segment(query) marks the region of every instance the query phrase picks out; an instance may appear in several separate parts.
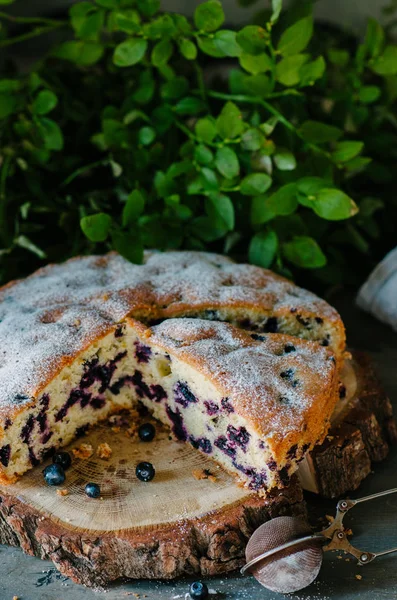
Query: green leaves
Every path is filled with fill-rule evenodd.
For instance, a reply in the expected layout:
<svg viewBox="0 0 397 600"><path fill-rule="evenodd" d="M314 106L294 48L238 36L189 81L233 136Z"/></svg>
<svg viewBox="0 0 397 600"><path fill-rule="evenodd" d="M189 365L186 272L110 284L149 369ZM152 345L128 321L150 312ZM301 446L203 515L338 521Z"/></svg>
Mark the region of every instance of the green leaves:
<svg viewBox="0 0 397 600"><path fill-rule="evenodd" d="M217 48L226 56L233 57L237 57L241 55L242 51L241 46L237 43L236 36L236 32L229 30L221 30L217 31L214 37L214 43Z"/></svg>
<svg viewBox="0 0 397 600"><path fill-rule="evenodd" d="M128 227L133 226L138 218L143 212L145 204L145 200L142 194L139 190L135 190L130 193L128 197L122 213L122 223L123 227Z"/></svg>
<svg viewBox="0 0 397 600"><path fill-rule="evenodd" d="M180 41L179 46L179 48L182 55L188 60L195 60L197 56L197 48L195 44L190 40L186 38L184 38Z"/></svg>
<svg viewBox="0 0 397 600"><path fill-rule="evenodd" d="M320 144L324 143L338 140L342 134L342 130L336 127L323 123L316 121L309 120L304 122L301 126L299 130L299 134L304 140L308 142Z"/></svg>
<svg viewBox="0 0 397 600"><path fill-rule="evenodd" d="M172 55L173 51L173 46L171 42L167 39L163 39L155 45L152 51L151 55L151 59L153 66L160 67L166 64L170 59Z"/></svg>
<svg viewBox="0 0 397 600"><path fill-rule="evenodd" d="M239 162L236 154L232 148L226 147L222 147L217 150L215 160L215 164L219 172L226 178L231 179L238 176L240 171Z"/></svg>
<svg viewBox="0 0 397 600"><path fill-rule="evenodd" d="M266 49L268 44L269 35L266 30L261 27L254 25L249 25L240 30L237 34L236 39L238 43L245 52L249 54L256 55L263 53Z"/></svg>
<svg viewBox="0 0 397 600"><path fill-rule="evenodd" d="M308 236L294 236L291 241L287 242L282 245L282 250L284 255L287 260L298 267L305 268L319 268L324 267L327 261L325 256L321 249L315 240Z"/></svg>
<svg viewBox="0 0 397 600"><path fill-rule="evenodd" d="M242 256L245 248L252 263L291 275L286 265L296 268L321 268L326 262L322 247L330 260L329 268L314 275L333 283L348 267L345 250L378 254L376 240L383 237L384 222L394 223L397 211L392 203L384 201L385 219L375 214L382 201L369 195L384 193L391 197L396 184L394 158L397 87L396 46L390 42L389 29L370 19L363 44L322 30L317 24L313 44L309 45L313 32L310 2L297 6L275 27L282 10L282 0L270 0L268 9L241 28L224 29L223 3L215 0L197 3L193 21L179 14L159 10L160 0L75 0L70 10L69 37L38 64L37 71L25 76L7 68L7 79L0 77L0 195L7 196L7 219L1 219L2 267L9 262L12 277L20 257L8 256L17 247L28 250L32 260L60 260L76 252L92 252L92 243L105 243L133 262L141 262L143 247L209 249ZM235 66L223 76L220 60L232 58ZM352 223L343 223L359 211L352 198L359 198L360 212ZM204 58L210 72L221 74L213 77L203 71ZM361 156L364 139L367 156ZM81 217L81 230L75 226Z"/></svg>
<svg viewBox="0 0 397 600"><path fill-rule="evenodd" d="M270 19L270 21L273 25L273 23L277 22L278 19L282 9L282 0L272 0L272 13Z"/></svg>
<svg viewBox="0 0 397 600"><path fill-rule="evenodd" d="M308 56L303 54L299 54L292 56L288 56L282 60L277 64L276 71L276 76L277 80L285 86L293 86L299 83L300 79L300 69L305 63L308 59Z"/></svg>
<svg viewBox="0 0 397 600"><path fill-rule="evenodd" d="M269 268L273 262L278 248L278 237L273 230L257 233L251 240L248 253L250 263L266 268Z"/></svg>
<svg viewBox="0 0 397 600"><path fill-rule="evenodd" d="M198 29L206 32L210 32L214 31L220 27L224 21L224 14L221 2L214 0L210 0L199 5L196 9L194 15L194 20L195 24Z"/></svg>
<svg viewBox="0 0 397 600"><path fill-rule="evenodd" d="M205 106L203 102L200 98L193 96L188 96L183 98L175 105L174 110L177 114L182 115L193 115L197 114L203 110Z"/></svg>
<svg viewBox="0 0 397 600"><path fill-rule="evenodd" d="M139 264L142 263L143 257L143 246L140 237L136 235L116 229L111 232L112 246L118 252L125 258L131 262Z"/></svg>
<svg viewBox="0 0 397 600"><path fill-rule="evenodd" d="M277 51L284 56L291 56L300 53L308 45L313 33L313 20L311 15L298 21L283 32L277 46Z"/></svg>
<svg viewBox="0 0 397 600"><path fill-rule="evenodd" d="M5 93L0 93L0 119L3 119L7 117L13 113L15 106L15 100L13 96Z"/></svg>
<svg viewBox="0 0 397 600"><path fill-rule="evenodd" d="M341 142L337 144L335 149L332 153L332 157L335 162L346 162L352 159L358 155L362 150L364 146L363 142L355 141L348 141L344 142Z"/></svg>
<svg viewBox="0 0 397 600"><path fill-rule="evenodd" d="M294 170L296 167L296 160L294 155L289 150L280 148L274 155L274 161L276 166L279 170L286 171Z"/></svg>
<svg viewBox="0 0 397 600"><path fill-rule="evenodd" d="M63 149L63 136L62 132L60 128L56 122L50 119L43 117L39 117L37 120L37 125L41 136L43 140L45 149L59 151Z"/></svg>
<svg viewBox="0 0 397 600"><path fill-rule="evenodd" d="M295 183L290 183L282 186L274 193L266 199L266 210L271 212L274 216L286 216L292 214L296 210L298 205L297 198L297 191Z"/></svg>
<svg viewBox="0 0 397 600"><path fill-rule="evenodd" d="M370 104L374 102L379 98L381 94L381 90L378 86L374 86L370 85L371 86L363 86L359 89L358 93L358 97L361 102L365 104Z"/></svg>
<svg viewBox="0 0 397 600"><path fill-rule="evenodd" d="M83 232L88 239L93 242L102 242L106 240L108 236L112 221L111 217L107 214L102 212L92 215L83 217L80 222L80 225Z"/></svg>
<svg viewBox="0 0 397 600"><path fill-rule="evenodd" d="M247 71L255 75L271 70L272 70L273 66L272 61L268 55L264 53L253 55L243 52L239 58L240 65Z"/></svg>
<svg viewBox="0 0 397 600"><path fill-rule="evenodd" d="M208 117L200 119L196 122L195 129L196 134L199 139L207 143L212 142L217 133L217 127L215 123Z"/></svg>
<svg viewBox="0 0 397 600"><path fill-rule="evenodd" d="M70 61L80 66L90 66L98 62L102 58L104 51L104 47L100 44L95 42L75 41L66 41L53 51L53 56Z"/></svg>
<svg viewBox="0 0 397 600"><path fill-rule="evenodd" d="M270 176L266 174L262 173L253 173L246 176L242 181L240 186L240 190L243 195L252 196L262 194L271 186L272 180Z"/></svg>
<svg viewBox="0 0 397 600"><path fill-rule="evenodd" d="M390 46L392 45L386 47L383 53L370 62L370 68L376 73L380 75L393 75L397 73L397 46Z"/></svg>
<svg viewBox="0 0 397 600"><path fill-rule="evenodd" d="M220 136L225 139L232 139L242 133L244 127L241 113L238 107L232 102L227 102L224 106L216 122L216 129Z"/></svg>
<svg viewBox="0 0 397 600"><path fill-rule="evenodd" d="M370 18L368 22L364 44L365 47L371 57L375 57L380 54L384 43L385 36L384 31L381 25L374 19Z"/></svg>
<svg viewBox="0 0 397 600"><path fill-rule="evenodd" d="M147 40L140 38L130 38L120 43L115 49L113 56L113 61L116 66L121 67L128 67L137 64L144 57L148 44Z"/></svg>
<svg viewBox="0 0 397 600"><path fill-rule="evenodd" d="M214 220L221 219L228 231L233 231L235 224L235 220L234 207L230 197L223 194L215 193L211 193L206 200L206 208L208 216Z"/></svg>
<svg viewBox="0 0 397 600"><path fill-rule="evenodd" d="M348 196L340 190L331 188L323 188L317 195L313 207L314 212L321 218L333 221L348 219L358 213L358 208L354 201Z"/></svg>
<svg viewBox="0 0 397 600"><path fill-rule="evenodd" d="M32 112L37 115L44 115L52 111L56 106L58 102L57 96L53 92L49 90L41 90L33 102L32 107Z"/></svg>
<svg viewBox="0 0 397 600"><path fill-rule="evenodd" d="M77 37L85 40L98 41L104 23L105 11L98 9L90 2L83 1L73 5L70 10L71 23Z"/></svg>

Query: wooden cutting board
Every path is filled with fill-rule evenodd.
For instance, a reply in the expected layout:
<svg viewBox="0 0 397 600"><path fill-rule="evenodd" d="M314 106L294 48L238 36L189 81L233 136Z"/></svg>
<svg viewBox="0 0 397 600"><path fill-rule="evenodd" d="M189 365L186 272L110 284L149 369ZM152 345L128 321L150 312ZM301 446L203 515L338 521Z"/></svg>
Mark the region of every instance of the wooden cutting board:
<svg viewBox="0 0 397 600"><path fill-rule="evenodd" d="M62 489L68 489L68 496L58 496L57 491L44 483L41 465L29 472L16 485L0 486L0 542L21 547L26 553L52 560L59 570L77 582L92 586L101 586L120 577L143 578L171 578L186 574L214 575L233 570L243 563L245 546L252 532L263 522L283 514L304 514L305 509L300 485L295 477L288 489L275 492L264 499L237 486L234 480L203 455L199 454L186 445L170 440L165 430L160 430L152 443L145 443L128 438L124 429L114 432L109 426L101 425L73 444L71 448L87 442L95 449L105 441L112 447L112 456L106 461L95 455L87 459L74 459ZM396 431L389 401L381 390L366 357L357 352L352 363L357 377L356 395L339 417L325 442L314 451L306 462L301 478L307 488L332 497L355 487L371 470L371 461L385 458ZM151 461L157 470L154 480L147 483L140 482L135 475L135 465L142 460ZM84 485L91 480L101 485L101 499L89 499L84 492ZM192 473L207 469L215 476L217 480L195 479Z"/></svg>

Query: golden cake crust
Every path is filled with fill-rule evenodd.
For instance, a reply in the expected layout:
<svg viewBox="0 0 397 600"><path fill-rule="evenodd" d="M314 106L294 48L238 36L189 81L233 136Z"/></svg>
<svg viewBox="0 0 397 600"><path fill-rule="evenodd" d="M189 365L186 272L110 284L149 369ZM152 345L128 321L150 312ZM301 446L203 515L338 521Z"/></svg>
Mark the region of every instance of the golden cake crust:
<svg viewBox="0 0 397 600"><path fill-rule="evenodd" d="M6 420L25 410L34 403L34 398L60 371L93 343L114 328L128 316L149 322L166 318L192 315L218 318L211 312L219 310L235 312L237 320L248 311L265 319L269 316L279 318L288 315L299 315L301 319L316 318L328 322L334 333L334 349L339 361L344 350L345 338L343 324L337 312L324 301L272 272L250 265L237 264L225 256L207 253L183 251L161 253L147 251L142 265L133 265L114 252L101 256L76 257L60 265L48 265L24 279L11 282L0 289L0 434Z"/></svg>
<svg viewBox="0 0 397 600"><path fill-rule="evenodd" d="M144 335L153 344L197 369L217 387L222 395L229 398L236 413L249 422L261 437L266 438L277 461L281 460L292 446L296 445L307 450L323 440L327 432L330 418L339 397L338 393L339 375L334 355L329 349L320 346L316 343L281 334L252 335L226 323L206 321L199 319L180 318L168 320L147 330ZM295 350L286 352L285 347Z"/></svg>

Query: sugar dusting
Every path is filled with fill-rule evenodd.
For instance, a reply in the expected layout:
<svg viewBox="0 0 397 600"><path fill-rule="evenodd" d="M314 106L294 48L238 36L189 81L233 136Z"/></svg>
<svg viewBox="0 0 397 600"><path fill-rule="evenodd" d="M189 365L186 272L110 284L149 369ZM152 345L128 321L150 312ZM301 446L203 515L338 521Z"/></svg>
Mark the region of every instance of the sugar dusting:
<svg viewBox="0 0 397 600"><path fill-rule="evenodd" d="M237 413L255 422L264 435L281 436L287 432L297 430L307 422L308 413L316 402L322 397L327 397L332 389L335 376L335 365L330 351L313 342L304 341L280 334L266 334L264 341L256 341L246 332L233 327L226 323L207 321L199 319L180 318L167 320L154 327L151 340L170 349L173 354L189 362L193 360L206 375L230 398ZM293 340L295 348L294 352L284 353L284 347ZM283 377L286 373L291 376Z"/></svg>
<svg viewBox="0 0 397 600"><path fill-rule="evenodd" d="M73 358L99 336L130 314L141 317L160 318L186 311L186 307L194 309L203 307L231 307L237 303L272 311L298 307L302 310L320 315L333 321L339 318L336 312L325 302L271 272L253 266L235 264L225 256L199 252L146 252L144 265L133 265L114 252L104 256L91 256L74 259L60 265L49 265L29 277L6 286L0 292L0 410L27 404L42 386L61 369L63 362ZM233 357L237 362L240 358L236 353Z"/></svg>

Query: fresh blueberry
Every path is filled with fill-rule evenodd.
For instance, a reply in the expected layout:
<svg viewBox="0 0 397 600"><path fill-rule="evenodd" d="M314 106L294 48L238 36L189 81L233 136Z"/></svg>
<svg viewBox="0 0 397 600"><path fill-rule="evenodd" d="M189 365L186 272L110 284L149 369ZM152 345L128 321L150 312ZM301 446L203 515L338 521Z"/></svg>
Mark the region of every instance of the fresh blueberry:
<svg viewBox="0 0 397 600"><path fill-rule="evenodd" d="M59 452L55 454L54 455L52 459L53 463L59 465L66 471L71 465L71 457L69 453L67 452Z"/></svg>
<svg viewBox="0 0 397 600"><path fill-rule="evenodd" d="M99 498L101 493L99 484L93 483L91 482L86 484L85 488L85 492L88 497L93 498Z"/></svg>
<svg viewBox="0 0 397 600"><path fill-rule="evenodd" d="M64 470L62 466L58 464L51 464L46 467L43 471L44 478L47 484L51 486L57 486L63 484L65 480L65 474Z"/></svg>
<svg viewBox="0 0 397 600"><path fill-rule="evenodd" d="M192 599L197 600L203 600L207 598L209 594L208 586L204 583L196 581L192 583L189 590L190 596Z"/></svg>
<svg viewBox="0 0 397 600"><path fill-rule="evenodd" d="M145 423L140 426L138 432L139 438L140 436L141 441L148 442L152 441L154 439L155 433L155 427L150 423Z"/></svg>
<svg viewBox="0 0 397 600"><path fill-rule="evenodd" d="M149 462L142 462L137 465L136 470L136 475L138 479L144 482L148 482L152 480L154 478L155 474L155 469L151 463Z"/></svg>

